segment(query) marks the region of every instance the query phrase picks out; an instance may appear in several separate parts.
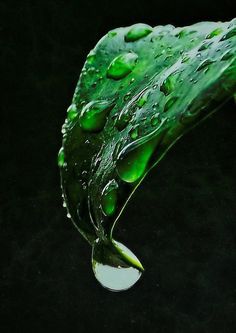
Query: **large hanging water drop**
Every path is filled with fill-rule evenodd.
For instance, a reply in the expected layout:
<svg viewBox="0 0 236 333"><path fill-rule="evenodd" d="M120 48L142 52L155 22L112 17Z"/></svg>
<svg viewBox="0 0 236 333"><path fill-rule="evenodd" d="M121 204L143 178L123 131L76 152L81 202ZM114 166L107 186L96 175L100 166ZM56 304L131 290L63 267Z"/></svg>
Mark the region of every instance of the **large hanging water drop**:
<svg viewBox="0 0 236 333"><path fill-rule="evenodd" d="M117 291L115 292L126 290L133 286L140 278L144 269L142 265L136 256L125 246L121 243L113 240L110 244L106 245L102 243L97 240L94 245L92 255L92 266L94 274L96 278L102 286L112 291Z"/></svg>

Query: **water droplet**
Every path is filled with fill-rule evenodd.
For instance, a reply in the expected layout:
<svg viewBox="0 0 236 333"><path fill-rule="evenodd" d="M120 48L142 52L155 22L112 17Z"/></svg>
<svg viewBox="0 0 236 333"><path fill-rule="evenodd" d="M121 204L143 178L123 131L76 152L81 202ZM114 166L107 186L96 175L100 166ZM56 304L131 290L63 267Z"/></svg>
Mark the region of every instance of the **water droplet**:
<svg viewBox="0 0 236 333"><path fill-rule="evenodd" d="M202 51L208 49L210 46L211 45L214 43L211 41L209 42L205 42L199 47L198 51Z"/></svg>
<svg viewBox="0 0 236 333"><path fill-rule="evenodd" d="M147 91L143 93L140 97L137 102L137 106L140 107L141 107L146 104L146 103L148 99L149 93L151 92Z"/></svg>
<svg viewBox="0 0 236 333"><path fill-rule="evenodd" d="M161 137L161 131L164 120L159 126L159 127L154 130L150 133L144 136L129 144L124 148L122 150L118 156L117 165L117 172L120 178L124 181L130 183L136 182L138 180L142 177L147 169L148 164L149 160L153 153Z"/></svg>
<svg viewBox="0 0 236 333"><path fill-rule="evenodd" d="M90 52L87 56L87 63L91 65L94 63L95 59L95 56L96 54L93 50L91 51ZM85 68L84 70L86 70Z"/></svg>
<svg viewBox="0 0 236 333"><path fill-rule="evenodd" d="M64 149L62 146L60 150L59 149L58 158L58 165L59 167L63 167L65 163L65 160Z"/></svg>
<svg viewBox="0 0 236 333"><path fill-rule="evenodd" d="M130 113L128 112L123 112L125 113L121 113L120 116L116 119L115 124L116 128L120 131L124 129L127 125L131 119L132 117Z"/></svg>
<svg viewBox="0 0 236 333"><path fill-rule="evenodd" d="M116 80L126 77L129 73L131 73L134 68L136 64L138 59L138 55L136 53L132 52L128 52L120 55L113 59L113 60L110 64L107 70L107 77Z"/></svg>
<svg viewBox="0 0 236 333"><path fill-rule="evenodd" d="M78 114L77 109L75 104L72 104L72 106L71 104L67 110L67 119L71 121L75 119Z"/></svg>
<svg viewBox="0 0 236 333"><path fill-rule="evenodd" d="M136 256L125 246L121 243L113 240L113 250L108 247L100 245L99 242L95 242L93 247L92 258L92 267L96 278L101 285L106 288L112 291L117 291L115 292L126 290L133 286L139 279L142 274L143 268L140 262ZM130 261L130 264L126 263Z"/></svg>
<svg viewBox="0 0 236 333"><path fill-rule="evenodd" d="M115 31L109 31L108 34L108 36L112 38L117 35L117 32Z"/></svg>
<svg viewBox="0 0 236 333"><path fill-rule="evenodd" d="M66 133L67 127L67 119L66 121L63 125L61 129L61 133L64 134Z"/></svg>
<svg viewBox="0 0 236 333"><path fill-rule="evenodd" d="M236 28L231 29L227 34L225 34L222 38L222 40L226 40L230 38L235 36L236 34Z"/></svg>
<svg viewBox="0 0 236 333"><path fill-rule="evenodd" d="M176 82L176 75L172 74L170 74L163 82L160 87L160 91L162 91L165 95L169 95L174 89Z"/></svg>
<svg viewBox="0 0 236 333"><path fill-rule="evenodd" d="M184 29L180 31L176 34L176 37L181 38L185 37L187 35L187 31Z"/></svg>
<svg viewBox="0 0 236 333"><path fill-rule="evenodd" d="M125 36L125 41L128 42L133 42L148 35L152 32L152 27L148 25L139 23L141 24L136 24L132 26L130 30L129 30Z"/></svg>
<svg viewBox="0 0 236 333"><path fill-rule="evenodd" d="M132 128L131 129L129 132L129 134L131 138L131 139L136 140L138 138L139 134L139 126L137 125Z"/></svg>
<svg viewBox="0 0 236 333"><path fill-rule="evenodd" d="M110 111L113 107L115 103L107 100L97 100L95 101L90 102L84 106L80 114L79 119L81 128L86 131L93 132L101 131L103 128L105 124L107 116Z"/></svg>
<svg viewBox="0 0 236 333"><path fill-rule="evenodd" d="M189 61L190 60L190 56L186 55L183 55L183 57L181 61L181 63L185 63Z"/></svg>
<svg viewBox="0 0 236 333"><path fill-rule="evenodd" d="M166 103L164 107L164 112L166 112L174 105L178 98L177 96L173 96L173 97L169 99Z"/></svg>
<svg viewBox="0 0 236 333"><path fill-rule="evenodd" d="M227 51L222 57L221 60L227 60L231 58L233 55L234 57L234 52L233 54L232 50Z"/></svg>
<svg viewBox="0 0 236 333"><path fill-rule="evenodd" d="M217 36L223 32L223 29L221 28L217 28L215 29L206 36L206 39L210 39L216 36Z"/></svg>
<svg viewBox="0 0 236 333"><path fill-rule="evenodd" d="M115 179L114 179L110 181L109 181L107 185L104 188L102 192L102 196L101 200L102 210L104 214L104 215L109 216L113 215L115 213L117 201L117 193L118 185Z"/></svg>
<svg viewBox="0 0 236 333"><path fill-rule="evenodd" d="M205 60L201 62L199 66L197 67L197 71L199 71L206 68L207 67L211 64L215 62L214 61L210 59L205 59Z"/></svg>
<svg viewBox="0 0 236 333"><path fill-rule="evenodd" d="M124 94L124 98L123 98L125 101L129 99L131 95L131 92L128 92L125 96Z"/></svg>
<svg viewBox="0 0 236 333"><path fill-rule="evenodd" d="M66 202L64 200L63 202L63 206L65 209L66 205Z"/></svg>
<svg viewBox="0 0 236 333"><path fill-rule="evenodd" d="M67 218L71 218L71 216L69 212L67 214Z"/></svg>
<svg viewBox="0 0 236 333"><path fill-rule="evenodd" d="M160 113L158 113L156 114L151 117L151 125L155 127L156 126L160 123Z"/></svg>

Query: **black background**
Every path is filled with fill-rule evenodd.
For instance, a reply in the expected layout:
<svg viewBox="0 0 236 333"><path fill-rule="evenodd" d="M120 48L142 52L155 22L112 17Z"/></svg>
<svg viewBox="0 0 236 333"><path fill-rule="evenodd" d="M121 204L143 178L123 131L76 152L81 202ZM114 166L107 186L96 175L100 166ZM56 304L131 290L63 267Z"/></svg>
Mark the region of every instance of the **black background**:
<svg viewBox="0 0 236 333"><path fill-rule="evenodd" d="M220 4L213 0L183 1L140 1L136 0L118 1L49 1L15 1L1 2L1 62L3 87L1 97L1 168L0 223L0 332L82 332L99 331L130 332L236 332L236 233L235 214L236 182L235 178L236 160L235 154L236 140L235 126L236 120L235 106L231 100L225 109L212 117L180 141L153 172L145 180L121 218L115 237L134 250L145 266L146 272L136 286L124 293L112 293L99 286L92 274L90 262L91 249L76 231L66 217L62 206L58 172L56 161L61 142L60 130L80 72L88 52L105 33L113 28L144 22L152 25L171 24L182 26L205 20L224 21L232 19L235 14L233 0L225 0Z"/></svg>

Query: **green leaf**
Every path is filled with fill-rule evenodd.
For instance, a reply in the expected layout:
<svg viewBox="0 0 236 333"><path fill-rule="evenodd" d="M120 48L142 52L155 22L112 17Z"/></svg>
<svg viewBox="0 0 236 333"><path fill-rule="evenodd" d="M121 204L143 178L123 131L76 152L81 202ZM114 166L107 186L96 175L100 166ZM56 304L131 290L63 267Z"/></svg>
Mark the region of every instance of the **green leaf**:
<svg viewBox="0 0 236 333"><path fill-rule="evenodd" d="M123 266L143 270L142 265L120 250L118 245L114 246L113 232L116 222L129 199L150 169L155 167L172 145L186 132L214 112L236 93L236 19L226 23L203 22L182 28L176 28L172 25L152 27L144 24L139 24L129 27L115 29L103 37L89 54L81 73L63 130L63 148L59 155L59 164L61 172L61 183L65 202L69 215L77 228L94 248L93 253L103 254L99 260L96 256L96 261L114 267L123 262ZM99 251L95 248L99 242Z"/></svg>

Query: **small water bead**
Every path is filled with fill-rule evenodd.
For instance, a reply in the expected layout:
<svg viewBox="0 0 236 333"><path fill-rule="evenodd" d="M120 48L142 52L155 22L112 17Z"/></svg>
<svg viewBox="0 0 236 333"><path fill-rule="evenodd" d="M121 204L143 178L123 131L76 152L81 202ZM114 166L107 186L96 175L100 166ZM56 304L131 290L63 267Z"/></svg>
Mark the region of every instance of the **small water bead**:
<svg viewBox="0 0 236 333"><path fill-rule="evenodd" d="M92 73L96 72L96 68L94 67L89 67L87 70L88 73Z"/></svg>
<svg viewBox="0 0 236 333"><path fill-rule="evenodd" d="M188 55L184 55L181 61L181 63L185 63L189 61L190 60L190 56Z"/></svg>
<svg viewBox="0 0 236 333"><path fill-rule="evenodd" d="M84 180L87 176L88 172L85 170L83 170L81 174L81 176Z"/></svg>
<svg viewBox="0 0 236 333"><path fill-rule="evenodd" d="M110 112L114 105L114 102L106 100L96 100L91 102L90 102L84 106L80 114L79 119L80 125L83 130L90 132L96 132L101 131L104 127L107 117L108 113Z"/></svg>
<svg viewBox="0 0 236 333"><path fill-rule="evenodd" d="M132 140L136 140L138 138L139 134L139 126L137 125L132 128L131 129L129 132L129 134Z"/></svg>
<svg viewBox="0 0 236 333"><path fill-rule="evenodd" d="M69 121L73 121L76 117L78 115L77 108L75 104L72 104L72 106L71 104L67 110L67 118Z"/></svg>
<svg viewBox="0 0 236 333"><path fill-rule="evenodd" d="M121 79L125 77L130 73L132 72L136 65L138 59L138 55L136 53L132 52L129 52L122 54L113 59L113 60L110 64L107 70L107 77L112 79L117 80Z"/></svg>
<svg viewBox="0 0 236 333"><path fill-rule="evenodd" d="M222 37L222 40L226 40L230 38L235 36L236 34L236 27L232 29L226 34Z"/></svg>
<svg viewBox="0 0 236 333"><path fill-rule="evenodd" d="M149 94L150 92L148 91L146 92L144 92L140 97L137 102L137 106L141 108L144 104L145 105L148 99Z"/></svg>
<svg viewBox="0 0 236 333"><path fill-rule="evenodd" d="M151 117L151 124L153 127L157 126L160 122L160 113L156 114Z"/></svg>
<svg viewBox="0 0 236 333"><path fill-rule="evenodd" d="M127 112L120 114L120 116L116 119L115 123L115 127L120 131L124 129L128 124L132 117L132 115L128 112Z"/></svg>
<svg viewBox="0 0 236 333"><path fill-rule="evenodd" d="M130 98L131 94L131 92L128 92L126 95L125 94L123 99L126 101Z"/></svg>
<svg viewBox="0 0 236 333"><path fill-rule="evenodd" d="M187 31L184 29L182 30L176 34L176 37L180 38L180 39L186 36L187 35Z"/></svg>
<svg viewBox="0 0 236 333"><path fill-rule="evenodd" d="M130 30L126 33L125 37L125 41L128 42L133 42L150 34L152 31L153 30L152 27L146 24L139 23L141 24L136 24L132 26Z"/></svg>
<svg viewBox="0 0 236 333"><path fill-rule="evenodd" d="M175 103L178 99L178 97L176 96L174 96L170 98L166 103L164 107L164 112L170 111L169 110Z"/></svg>
<svg viewBox="0 0 236 333"><path fill-rule="evenodd" d="M206 37L206 39L210 39L221 34L223 31L223 29L221 28L217 28L215 29L209 33Z"/></svg>
<svg viewBox="0 0 236 333"><path fill-rule="evenodd" d="M61 129L61 133L64 135L66 133L67 127L67 120L63 125Z"/></svg>
<svg viewBox="0 0 236 333"><path fill-rule="evenodd" d="M93 64L95 60L96 53L92 50L92 52L91 50L87 57L87 63L89 64Z"/></svg>
<svg viewBox="0 0 236 333"><path fill-rule="evenodd" d="M117 201L117 195L118 185L115 179L110 180L108 183L105 187L102 192L102 198L101 200L102 210L104 214L104 215L109 216L113 215L115 213Z"/></svg>
<svg viewBox="0 0 236 333"><path fill-rule="evenodd" d="M211 45L214 43L211 41L209 42L205 42L199 47L198 51L202 51L208 49L210 46Z"/></svg>
<svg viewBox="0 0 236 333"><path fill-rule="evenodd" d="M65 160L64 149L65 148L61 147L58 153L58 165L59 167L63 167L65 163Z"/></svg>
<svg viewBox="0 0 236 333"><path fill-rule="evenodd" d="M109 31L108 34L108 36L112 38L116 36L117 34L117 32L115 31Z"/></svg>
<svg viewBox="0 0 236 333"><path fill-rule="evenodd" d="M214 63L214 61L210 59L205 59L205 60L201 62L201 64L197 67L197 71L199 71L206 68L207 67L213 63Z"/></svg>
<svg viewBox="0 0 236 333"><path fill-rule="evenodd" d="M175 74L177 73L173 73L169 75L163 82L160 87L160 91L164 93L165 95L169 95L174 89L176 84L176 81L177 79Z"/></svg>
<svg viewBox="0 0 236 333"><path fill-rule="evenodd" d="M221 60L227 60L231 58L233 55L234 57L234 53L230 50L228 51L222 56Z"/></svg>

